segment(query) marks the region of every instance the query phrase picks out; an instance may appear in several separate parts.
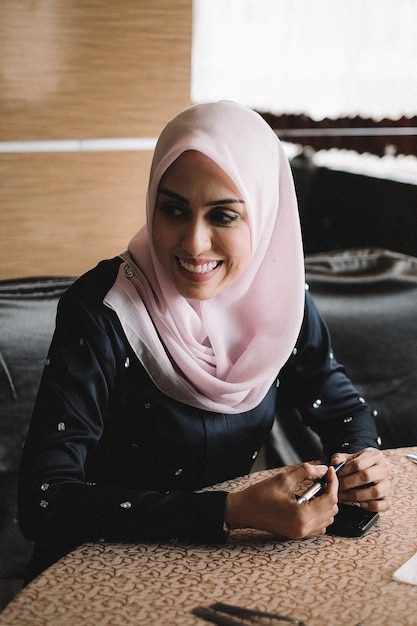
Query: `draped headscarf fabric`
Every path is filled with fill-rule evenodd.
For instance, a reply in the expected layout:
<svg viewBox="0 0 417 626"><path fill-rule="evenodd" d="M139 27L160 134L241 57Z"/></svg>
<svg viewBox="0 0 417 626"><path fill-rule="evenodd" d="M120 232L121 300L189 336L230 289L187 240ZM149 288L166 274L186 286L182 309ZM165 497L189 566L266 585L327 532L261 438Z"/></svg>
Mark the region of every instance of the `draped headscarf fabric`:
<svg viewBox="0 0 417 626"><path fill-rule="evenodd" d="M260 403L293 350L301 325L304 307L304 265L298 211L292 176L286 155L275 133L258 114L236 103L224 101L191 106L175 117L162 132L155 149L147 195L147 223L130 242L114 285L105 298L105 304L116 311L130 344L156 386L168 396L197 408L222 413L239 413L250 410ZM213 160L233 181L246 205L251 231L252 251L250 263L231 285L209 300L188 300L180 295L159 262L152 244L152 219L160 180L170 165L184 152L190 150L198 151Z"/></svg>

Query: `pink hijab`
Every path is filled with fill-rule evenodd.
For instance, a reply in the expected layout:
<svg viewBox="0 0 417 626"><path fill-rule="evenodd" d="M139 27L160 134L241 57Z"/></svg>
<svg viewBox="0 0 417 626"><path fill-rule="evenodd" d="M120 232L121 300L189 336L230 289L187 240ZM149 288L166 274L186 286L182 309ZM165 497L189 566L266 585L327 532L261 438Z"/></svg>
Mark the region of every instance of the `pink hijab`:
<svg viewBox="0 0 417 626"><path fill-rule="evenodd" d="M250 410L260 403L293 350L301 325L304 307L304 265L297 205L292 176L286 156L276 135L258 114L234 102L219 102L192 106L183 111L166 126L157 143L152 164L147 196L147 223L130 242L114 285L105 298L105 304L116 311L130 344L156 386L170 397L197 408L222 413L238 413ZM219 165L234 182L246 204L249 215L252 241L252 258L249 265L228 288L211 299L202 301L188 300L179 294L157 259L151 238L152 218L160 179L177 157L188 149L200 151Z"/></svg>

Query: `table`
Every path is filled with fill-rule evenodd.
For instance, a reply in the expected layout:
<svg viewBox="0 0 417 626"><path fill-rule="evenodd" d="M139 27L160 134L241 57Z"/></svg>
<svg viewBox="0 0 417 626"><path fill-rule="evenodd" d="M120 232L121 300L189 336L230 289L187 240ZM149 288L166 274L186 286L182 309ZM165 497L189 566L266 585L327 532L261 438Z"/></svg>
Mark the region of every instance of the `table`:
<svg viewBox="0 0 417 626"><path fill-rule="evenodd" d="M185 545L180 543L88 544L81 546L55 564L23 590L8 606L0 616L0 626L75 626L160 625L202 626L206 623L191 614L192 607L219 601L287 614L302 620L309 626L353 626L360 622L367 626L415 626L417 622L417 586L391 580L393 572L417 551L417 466L404 457L406 452L417 452L416 447L386 451L393 465L391 511L382 514L377 523L364 537L357 539L323 536L299 541L283 540L268 534L250 530L232 532L228 543L220 546L204 545ZM236 489L250 481L256 481L270 475L274 470L260 472L223 484L223 488Z"/></svg>

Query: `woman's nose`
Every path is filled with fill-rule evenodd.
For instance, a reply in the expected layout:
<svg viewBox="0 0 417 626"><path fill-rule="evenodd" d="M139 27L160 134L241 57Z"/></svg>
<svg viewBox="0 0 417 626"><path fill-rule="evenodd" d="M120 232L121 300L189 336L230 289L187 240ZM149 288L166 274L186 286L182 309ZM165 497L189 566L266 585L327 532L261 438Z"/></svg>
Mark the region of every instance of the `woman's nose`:
<svg viewBox="0 0 417 626"><path fill-rule="evenodd" d="M211 238L210 229L207 224L200 220L190 222L185 228L182 239L182 246L185 252L186 252L191 256L195 257L208 250L211 248Z"/></svg>

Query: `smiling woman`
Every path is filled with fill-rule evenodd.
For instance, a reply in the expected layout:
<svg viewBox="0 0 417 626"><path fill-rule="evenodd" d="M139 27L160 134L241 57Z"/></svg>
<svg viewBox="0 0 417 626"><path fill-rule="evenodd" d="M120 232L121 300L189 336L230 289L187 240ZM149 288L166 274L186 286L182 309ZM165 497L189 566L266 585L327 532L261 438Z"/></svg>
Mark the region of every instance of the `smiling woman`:
<svg viewBox="0 0 417 626"><path fill-rule="evenodd" d="M123 255L133 272L131 282L151 313L152 323L131 319L131 315L112 289L107 300L117 312L126 332L133 331L147 346L155 325L163 340L164 349L157 349L154 367L158 373L164 362L167 373L172 365L165 351L172 356L183 377L180 387L176 383L177 375L169 374L163 381L157 373L160 388L178 400L200 407L237 412L261 400L293 347L302 315L304 297L303 264L300 227L291 172L284 152L276 136L258 114L229 101L188 108L173 119L162 132L155 149L147 196L147 229L142 230L130 241L128 254ZM195 267L201 261L219 263L209 275L188 272L179 262L180 258ZM254 355L263 350L266 342L273 350L265 358L262 372L255 366ZM126 291L125 276L121 269L115 286ZM271 271L281 289L271 289ZM227 199L233 202L219 208L218 201ZM132 303L137 311L137 298L130 296ZM229 222L228 215L239 218ZM169 190L170 197L160 191ZM276 333L277 323L282 332Z"/></svg>
<svg viewBox="0 0 417 626"><path fill-rule="evenodd" d="M161 179L152 225L152 240L158 260L182 296L192 299L205 300L213 297L221 292L242 273L248 264L251 256L251 240L249 220L245 204L232 180L210 159L203 154L195 151L187 151L177 158Z"/></svg>
<svg viewBox="0 0 417 626"><path fill-rule="evenodd" d="M135 541L178 538L194 542L225 541L231 529L250 527L292 538L323 534L337 512L337 501L358 500L364 508L381 511L388 507L389 464L378 449L378 436L372 414L334 357L327 329L305 288L301 234L294 188L288 161L276 135L257 113L229 101L188 107L169 122L160 135L153 157L147 195L147 225L134 236L125 252L93 269L75 282L60 300L55 334L48 355L24 451L20 477L19 512L22 531L36 543L28 579L73 547L86 541ZM326 465L301 464L235 493L218 490L201 492L202 488L249 472L274 423L276 407L291 404L321 437ZM324 478L324 493L300 507L294 494L300 481ZM327 464L346 463L338 476Z"/></svg>

